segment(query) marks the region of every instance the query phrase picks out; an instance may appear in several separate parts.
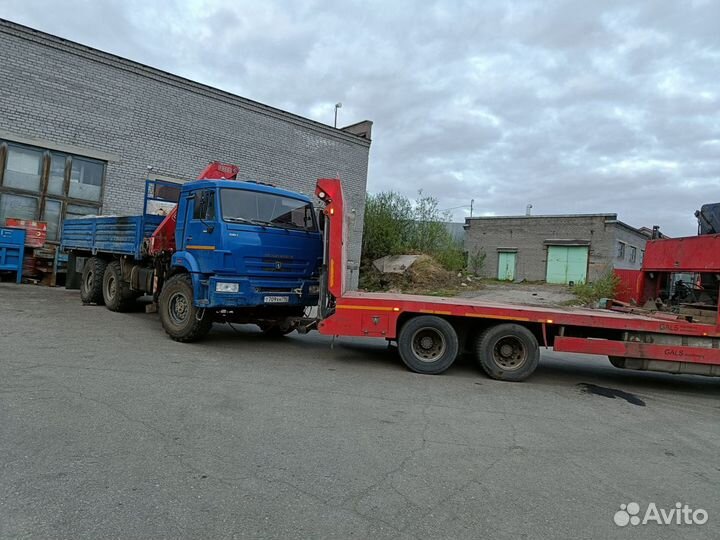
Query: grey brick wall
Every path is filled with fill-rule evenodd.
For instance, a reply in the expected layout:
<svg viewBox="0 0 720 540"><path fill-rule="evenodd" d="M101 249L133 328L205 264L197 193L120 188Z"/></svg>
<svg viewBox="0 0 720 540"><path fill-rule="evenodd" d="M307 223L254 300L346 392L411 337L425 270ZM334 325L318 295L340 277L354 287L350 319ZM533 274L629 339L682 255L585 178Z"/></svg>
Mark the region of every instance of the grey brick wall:
<svg viewBox="0 0 720 540"><path fill-rule="evenodd" d="M621 223L615 223L615 234L614 238L609 239L611 243L609 247L609 253L615 268L624 269L637 269L641 268L642 262L642 258L648 238L625 226ZM622 242L626 244L624 257L620 258L617 255L617 242ZM636 248L636 254L635 261L631 261L631 252L633 247Z"/></svg>
<svg viewBox="0 0 720 540"><path fill-rule="evenodd" d="M618 221L615 214L592 215L494 217L466 219L465 249L471 254L480 251L487 253L482 273L484 277L496 278L498 270L498 248L517 248L516 263L516 279L535 281L546 280L547 250L546 240L576 240L589 242L588 281L594 281L610 267L628 268L633 266L626 260L616 259L616 243L620 239L638 247L638 259L635 267L639 267L640 262L639 251L645 248L646 237Z"/></svg>
<svg viewBox="0 0 720 540"><path fill-rule="evenodd" d="M194 179L209 161L217 160L239 165L241 178L265 181L312 196L316 178L341 176L349 208L356 210L349 235L348 260L359 261L360 254L370 140L117 57L8 22L0 20L0 131L34 140L39 147L45 142L70 145L96 153L114 155L108 162L103 205L103 213L134 213L141 210L146 167L153 166L155 174ZM356 271L350 281L354 287L358 279Z"/></svg>

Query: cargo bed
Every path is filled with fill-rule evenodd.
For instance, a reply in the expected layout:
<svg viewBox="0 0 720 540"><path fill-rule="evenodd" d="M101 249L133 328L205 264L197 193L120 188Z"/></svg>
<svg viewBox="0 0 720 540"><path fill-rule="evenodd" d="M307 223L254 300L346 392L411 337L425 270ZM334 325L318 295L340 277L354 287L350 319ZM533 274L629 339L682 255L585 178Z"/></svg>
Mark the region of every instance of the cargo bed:
<svg viewBox="0 0 720 540"><path fill-rule="evenodd" d="M130 256L138 260L142 259L142 248L144 239L151 236L158 226L164 220L164 216L147 214L135 216L98 216L69 219L64 222L61 247L64 251L79 253L89 253L96 256L98 252Z"/></svg>

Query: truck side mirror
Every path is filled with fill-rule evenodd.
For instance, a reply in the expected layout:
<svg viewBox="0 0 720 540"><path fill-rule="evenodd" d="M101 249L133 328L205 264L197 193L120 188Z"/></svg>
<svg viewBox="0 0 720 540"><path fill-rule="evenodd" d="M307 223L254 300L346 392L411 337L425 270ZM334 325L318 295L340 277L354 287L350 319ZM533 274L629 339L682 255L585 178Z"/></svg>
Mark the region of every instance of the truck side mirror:
<svg viewBox="0 0 720 540"><path fill-rule="evenodd" d="M320 229L321 232L324 231L326 217L324 212L323 209L318 209L318 216L317 214L318 220L318 225Z"/></svg>

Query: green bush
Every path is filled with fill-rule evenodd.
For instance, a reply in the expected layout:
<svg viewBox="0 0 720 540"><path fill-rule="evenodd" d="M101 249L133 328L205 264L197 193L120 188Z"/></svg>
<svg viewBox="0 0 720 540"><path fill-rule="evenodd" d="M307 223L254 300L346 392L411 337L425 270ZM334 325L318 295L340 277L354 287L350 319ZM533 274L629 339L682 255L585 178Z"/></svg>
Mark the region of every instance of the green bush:
<svg viewBox="0 0 720 540"><path fill-rule="evenodd" d="M487 255L485 251L481 249L477 249L474 253L468 255L468 270L477 276L481 274L483 267L484 269L485 262Z"/></svg>
<svg viewBox="0 0 720 540"><path fill-rule="evenodd" d="M620 285L620 278L610 269L603 274L599 279L591 283L583 283L575 285L572 290L578 301L584 304L591 304L595 303L602 298L614 298Z"/></svg>
<svg viewBox="0 0 720 540"><path fill-rule="evenodd" d="M466 260L461 244L455 241L443 222L449 220L449 216L441 214L436 198L424 195L421 190L415 202L396 192L387 192L367 195L364 219L364 230L362 248L362 258L365 265L376 259L388 255L411 254L427 254L433 256L446 270L459 271L466 267Z"/></svg>

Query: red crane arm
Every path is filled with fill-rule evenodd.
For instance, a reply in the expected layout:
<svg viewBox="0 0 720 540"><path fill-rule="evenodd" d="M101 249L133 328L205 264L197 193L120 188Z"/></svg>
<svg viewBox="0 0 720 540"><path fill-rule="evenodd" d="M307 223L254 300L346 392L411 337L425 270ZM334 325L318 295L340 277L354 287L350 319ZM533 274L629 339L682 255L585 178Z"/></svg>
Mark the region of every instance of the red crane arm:
<svg viewBox="0 0 720 540"><path fill-rule="evenodd" d="M156 255L162 252L174 252L176 247L175 238L175 232L177 220L177 213L178 205L169 213L156 229L149 239L148 246L148 253L151 255ZM239 166L228 164L215 161L208 164L198 177L197 180L217 179L227 179L236 180L239 172Z"/></svg>

